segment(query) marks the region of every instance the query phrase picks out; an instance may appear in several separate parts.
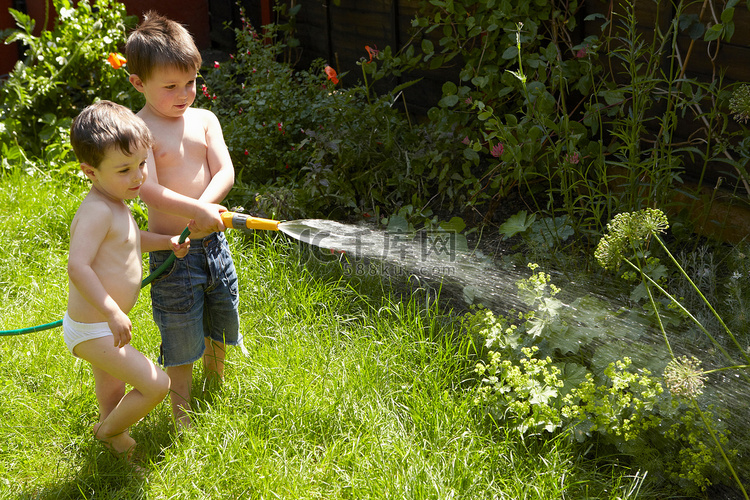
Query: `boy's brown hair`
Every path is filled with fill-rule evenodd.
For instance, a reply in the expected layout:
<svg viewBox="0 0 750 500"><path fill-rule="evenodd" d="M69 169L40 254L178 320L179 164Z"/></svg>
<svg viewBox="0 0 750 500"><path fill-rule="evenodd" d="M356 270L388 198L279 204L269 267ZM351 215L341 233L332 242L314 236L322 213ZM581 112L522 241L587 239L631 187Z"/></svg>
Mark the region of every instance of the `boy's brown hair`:
<svg viewBox="0 0 750 500"><path fill-rule="evenodd" d="M70 141L79 162L98 168L109 149L116 148L126 155L130 156L134 150L141 148L149 148L153 146L153 137L145 122L126 107L109 101L99 101L85 108L73 121L71 128Z"/></svg>
<svg viewBox="0 0 750 500"><path fill-rule="evenodd" d="M136 74L144 82L148 80L154 68L164 66L170 66L186 71L199 70L202 62L202 58L191 35L184 26L153 11L149 11L144 16L143 22L129 35L125 48L127 66L131 74Z"/></svg>

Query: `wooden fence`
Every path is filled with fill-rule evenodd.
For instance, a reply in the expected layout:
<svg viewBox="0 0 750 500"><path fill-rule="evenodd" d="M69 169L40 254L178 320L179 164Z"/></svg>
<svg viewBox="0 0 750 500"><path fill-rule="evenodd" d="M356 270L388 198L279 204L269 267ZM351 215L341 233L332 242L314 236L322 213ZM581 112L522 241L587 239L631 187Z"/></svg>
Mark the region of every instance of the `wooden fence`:
<svg viewBox="0 0 750 500"><path fill-rule="evenodd" d="M356 82L358 69L356 62L367 55L365 45L381 48L388 46L398 49L408 43L413 33L411 22L418 10L420 0L340 0L340 5L335 5L334 0L287 0L289 5L302 5L297 17L296 34L301 43L301 65L307 65L316 58L323 58L340 72L349 72ZM693 41L684 33L678 36L678 45L681 55L681 63L685 63L686 77L708 80L721 73L730 81L750 81L750 13L742 1L735 10L734 20L736 27L731 43L706 43L701 40ZM651 37L656 26L663 31L674 16L674 7L670 1L637 0L635 13L645 38ZM586 0L579 14L579 29L573 35L580 41L590 34L601 34L601 21L583 22L587 17L597 13L610 17L610 10L623 11L621 0ZM423 85L411 91L410 97L418 108L423 109L434 105L440 97L440 87L447 78L456 78L456 72L449 71L427 75ZM726 0L706 0L692 3L685 14L701 16L705 22L713 18L719 19ZM242 0L255 25L261 20L257 13L267 0Z"/></svg>

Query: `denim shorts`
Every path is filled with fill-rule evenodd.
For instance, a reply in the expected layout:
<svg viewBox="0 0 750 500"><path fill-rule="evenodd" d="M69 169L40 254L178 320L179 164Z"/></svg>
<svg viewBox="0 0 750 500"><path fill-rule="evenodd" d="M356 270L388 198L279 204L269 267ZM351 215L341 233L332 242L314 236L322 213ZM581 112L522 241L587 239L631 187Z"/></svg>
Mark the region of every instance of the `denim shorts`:
<svg viewBox="0 0 750 500"><path fill-rule="evenodd" d="M212 233L204 238L191 241L189 252L184 258L175 260L172 266L155 278L151 285L151 295L154 320L161 333L161 348L159 363L166 367L190 364L201 358L204 352L206 338L231 346L240 344L238 304L239 300L237 274L224 233ZM150 253L150 271L154 271L171 255L172 251L156 251Z"/></svg>

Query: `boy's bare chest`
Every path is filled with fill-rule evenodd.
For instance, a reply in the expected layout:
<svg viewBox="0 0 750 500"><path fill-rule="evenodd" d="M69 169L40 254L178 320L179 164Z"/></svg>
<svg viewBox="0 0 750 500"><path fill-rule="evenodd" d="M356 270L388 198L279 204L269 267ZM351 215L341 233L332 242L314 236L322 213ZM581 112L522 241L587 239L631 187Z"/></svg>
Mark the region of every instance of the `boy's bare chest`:
<svg viewBox="0 0 750 500"><path fill-rule="evenodd" d="M181 126L162 131L155 139L153 150L157 170L160 171L174 167L202 168L205 164L207 152L207 142L205 130L200 126L190 126L185 123Z"/></svg>

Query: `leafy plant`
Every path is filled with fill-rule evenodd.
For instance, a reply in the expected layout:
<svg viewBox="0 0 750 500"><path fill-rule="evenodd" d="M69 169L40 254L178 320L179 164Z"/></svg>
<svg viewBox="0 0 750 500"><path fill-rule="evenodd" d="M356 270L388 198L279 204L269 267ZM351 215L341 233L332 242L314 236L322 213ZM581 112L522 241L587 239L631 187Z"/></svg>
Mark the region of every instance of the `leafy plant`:
<svg viewBox="0 0 750 500"><path fill-rule="evenodd" d="M672 482L683 492L697 492L725 478L728 471L733 471L731 463L722 461L722 448L716 448L716 439L726 445L729 432L722 422L727 416L719 409L694 407L679 391L664 392L676 378L666 369L663 382L649 367L662 371L666 363L654 348L646 357L638 354L639 334L634 335L612 320L617 312L607 310L609 305L588 296L578 298L569 306L556 297L563 291L553 284L548 273L534 272L530 277L517 282L518 295L529 308L525 313L510 311L506 317L480 307L467 316L467 326L482 342L486 350L474 369L480 381L475 402L497 425L526 437L537 434L548 436L561 434L574 441L612 447L629 458L634 466L645 469L655 481L660 477ZM624 345L638 360L622 356ZM636 330L648 327L646 322L642 322ZM630 343L621 344L629 336ZM535 272L537 265L529 265Z"/></svg>
<svg viewBox="0 0 750 500"><path fill-rule="evenodd" d="M370 212L394 213L407 206L420 214L429 203L453 205L460 203L461 191L455 187L464 181L456 174L448 175L451 154L443 144L454 142L453 154L460 154L460 140L433 124L414 124L395 105L404 90L416 82L411 80L382 95L376 95L374 84L388 74L388 70L378 69L379 54L369 47L362 50L370 57L361 59L362 80L347 88L343 83L354 75L338 75L322 60L314 61L309 69L298 70L280 61L292 42L290 26L266 26L262 36L243 18L243 26L235 31L237 48L230 60L207 67L203 74L206 83L202 105L211 108L224 122L224 134L238 174L239 190L251 191L261 184L286 184L298 217L303 214L343 217Z"/></svg>
<svg viewBox="0 0 750 500"><path fill-rule="evenodd" d="M696 399L701 393L705 375L723 370L738 370L745 381L750 380L746 371L750 364L750 357L716 310L671 253L659 235L669 228L667 217L658 209L645 209L637 212L620 213L608 224L608 232L604 235L595 252L596 258L605 269L615 270L623 263L629 266L640 278L647 293L648 299L672 359L664 372L667 384L674 396L686 398L705 425L707 431L745 498L749 497L724 448L726 444L702 408L697 404ZM667 298L670 303L694 323L729 365L704 372L698 369L700 362L696 359L676 358L662 319L662 312L654 296L655 291ZM651 252L648 244L653 241L657 243L670 262L689 283L720 325L728 341L728 347L721 342L676 298L667 291L648 271L648 266L644 263ZM741 358L745 363L737 363L735 356Z"/></svg>
<svg viewBox="0 0 750 500"><path fill-rule="evenodd" d="M747 141L728 127L725 112L728 86L720 75L708 83L687 77L691 58L678 56L677 35L689 34L691 47L700 37L707 41L730 39L734 31L733 17L738 1L731 0L711 22L688 12L692 2L675 2L674 15L650 36L639 30L634 2L619 3L608 18L596 13L585 18L589 26L601 25L601 33L575 42L583 2L512 2L491 0L446 2L421 1L412 38L398 51L387 46L379 55L380 68L398 76L456 66L455 78L442 84L443 98L427 113L431 122L465 140L462 159L447 168L445 177L460 179L458 203L475 210L490 222L493 211L513 189L530 198L538 216L552 220L566 216L575 237L568 241L547 227L553 249L572 244L592 247L607 222L618 212L643 208L647 200L670 201L675 187L681 187L687 164L700 170L700 185L709 169L722 169L726 164L736 172L737 180L749 192L745 173ZM686 141L678 141L678 123L695 122L696 132Z"/></svg>
<svg viewBox="0 0 750 500"><path fill-rule="evenodd" d="M127 30L134 22L136 18L126 16L125 6L113 0L80 1L74 5L68 0L53 0L53 5L57 15L53 30L44 30L37 36L33 35L34 22L28 15L14 9L9 9L19 28L4 34L4 42L19 42L25 49L23 59L18 62L6 81L0 87L0 142L3 146L3 165L10 168L10 161L19 161L28 169L34 164L33 159L39 158L50 168L71 169L68 135L71 120L87 105L99 99L108 99L132 107L136 93L129 83L125 69L116 69L106 60L109 54L117 51L124 42Z"/></svg>

